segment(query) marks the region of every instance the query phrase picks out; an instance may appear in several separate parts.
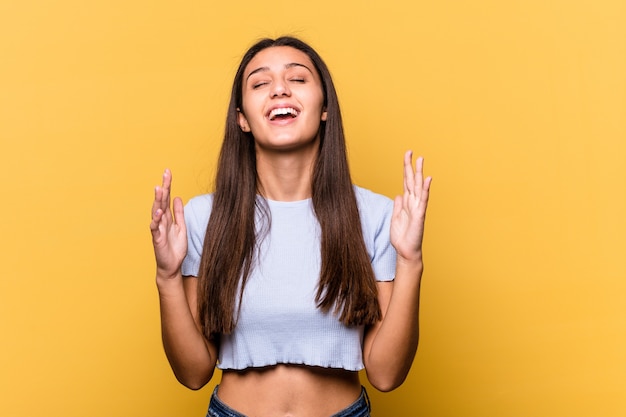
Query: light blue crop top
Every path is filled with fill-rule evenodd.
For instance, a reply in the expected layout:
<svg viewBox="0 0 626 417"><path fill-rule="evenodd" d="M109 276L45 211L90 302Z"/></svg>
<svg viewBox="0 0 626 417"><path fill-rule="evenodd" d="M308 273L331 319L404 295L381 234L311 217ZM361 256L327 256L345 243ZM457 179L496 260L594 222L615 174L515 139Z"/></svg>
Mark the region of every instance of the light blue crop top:
<svg viewBox="0 0 626 417"><path fill-rule="evenodd" d="M290 202L267 201L271 215L271 226L267 235L260 243L257 260L244 290L240 315L233 333L220 336L218 369L241 369L274 365L279 363L308 365L357 371L364 368L362 357L363 326L346 327L331 313L323 313L315 305L315 296L320 272L320 229L312 207L312 201L308 200ZM389 240L390 221L393 203L389 198L355 186L365 243L377 281L392 281L395 274L396 253ZM188 232L188 252L182 266L182 275L197 277L204 239L213 200L211 193L192 198L185 207L185 216Z"/></svg>

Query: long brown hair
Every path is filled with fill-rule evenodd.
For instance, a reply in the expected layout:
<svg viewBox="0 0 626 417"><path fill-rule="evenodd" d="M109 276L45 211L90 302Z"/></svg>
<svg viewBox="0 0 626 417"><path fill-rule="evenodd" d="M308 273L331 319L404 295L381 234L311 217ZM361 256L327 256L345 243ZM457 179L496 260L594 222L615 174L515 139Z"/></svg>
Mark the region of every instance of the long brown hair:
<svg viewBox="0 0 626 417"><path fill-rule="evenodd" d="M198 305L200 322L204 335L209 338L221 333L231 333L236 323L242 294L248 277L254 266L257 243L271 221L265 200L257 198L258 189L255 146L252 134L243 132L237 122L237 109L242 108L243 74L248 64L257 53L269 47L288 46L304 52L311 60L321 78L327 119L320 124L320 143L312 178L312 202L321 230L321 267L316 302L321 311L337 314L340 321L348 326L372 324L381 318L374 275L364 242L356 199L349 171L342 121L337 95L328 68L319 55L309 45L293 37L281 37L277 39L263 39L252 46L244 55L235 76L228 111L223 144L219 156L212 210L206 233L199 272L198 293ZM261 214L266 228L259 231L255 225L255 213Z"/></svg>

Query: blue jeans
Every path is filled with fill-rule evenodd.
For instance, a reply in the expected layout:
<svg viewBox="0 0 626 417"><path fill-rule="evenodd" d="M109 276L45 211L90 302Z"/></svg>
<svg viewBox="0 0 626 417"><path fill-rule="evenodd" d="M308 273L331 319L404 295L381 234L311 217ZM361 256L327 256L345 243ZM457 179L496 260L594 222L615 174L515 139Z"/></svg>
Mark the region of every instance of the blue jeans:
<svg viewBox="0 0 626 417"><path fill-rule="evenodd" d="M343 410L329 417L370 417L371 405L365 388L363 388L360 396L354 403ZM246 416L232 409L222 402L217 396L218 387L216 387L212 394L208 410L207 417L246 417Z"/></svg>

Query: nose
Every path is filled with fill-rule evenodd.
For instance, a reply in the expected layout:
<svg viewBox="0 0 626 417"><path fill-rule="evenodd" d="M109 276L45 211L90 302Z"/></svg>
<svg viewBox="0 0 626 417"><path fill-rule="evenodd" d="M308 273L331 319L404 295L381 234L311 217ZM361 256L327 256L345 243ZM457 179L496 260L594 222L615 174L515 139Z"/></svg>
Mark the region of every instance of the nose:
<svg viewBox="0 0 626 417"><path fill-rule="evenodd" d="M277 79L272 82L270 93L272 98L277 97L286 96L290 96L290 92L289 87L285 79Z"/></svg>

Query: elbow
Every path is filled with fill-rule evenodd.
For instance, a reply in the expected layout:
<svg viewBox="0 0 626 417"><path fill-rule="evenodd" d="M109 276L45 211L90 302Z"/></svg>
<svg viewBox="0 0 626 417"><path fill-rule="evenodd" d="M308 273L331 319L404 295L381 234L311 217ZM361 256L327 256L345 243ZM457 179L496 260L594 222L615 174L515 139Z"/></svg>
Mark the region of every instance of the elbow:
<svg viewBox="0 0 626 417"><path fill-rule="evenodd" d="M198 385L185 385L185 387L191 390L196 391L197 391L204 387L205 384L202 384Z"/></svg>
<svg viewBox="0 0 626 417"><path fill-rule="evenodd" d="M191 390L197 391L204 387L212 378L212 373L206 375L183 375L175 374L176 378L182 385Z"/></svg>
<svg viewBox="0 0 626 417"><path fill-rule="evenodd" d="M401 386L406 379L410 367L394 367L387 363L386 365L377 367L366 367L366 373L369 383L377 390L383 392L390 392Z"/></svg>
<svg viewBox="0 0 626 417"><path fill-rule="evenodd" d="M373 387L379 391L384 392L389 392L394 390L401 386L405 381L411 369L417 348L417 341L415 341L414 347L407 352L374 356L370 354L369 356L364 357L364 361L368 380Z"/></svg>
<svg viewBox="0 0 626 417"><path fill-rule="evenodd" d="M391 376L375 378L368 378L371 385L377 390L383 392L390 392L396 389L402 385L406 378L406 374L401 376Z"/></svg>
<svg viewBox="0 0 626 417"><path fill-rule="evenodd" d="M195 391L199 390L205 386L207 382L195 381L184 381L180 379L177 380L182 384L182 385L191 390Z"/></svg>

